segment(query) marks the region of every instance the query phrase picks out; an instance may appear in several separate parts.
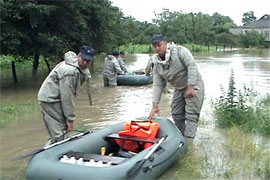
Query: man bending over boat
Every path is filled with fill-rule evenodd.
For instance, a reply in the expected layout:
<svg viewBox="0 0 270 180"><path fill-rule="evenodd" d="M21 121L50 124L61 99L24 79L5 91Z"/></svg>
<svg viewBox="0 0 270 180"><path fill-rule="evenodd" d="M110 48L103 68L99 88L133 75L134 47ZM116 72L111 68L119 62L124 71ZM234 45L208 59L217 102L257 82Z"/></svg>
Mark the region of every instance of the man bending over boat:
<svg viewBox="0 0 270 180"><path fill-rule="evenodd" d="M71 51L65 52L64 60L55 66L43 83L39 91L38 95L38 99L41 109L46 129L50 137L46 145L52 144L58 141L63 140L66 133L73 130L73 121L75 120L74 105L74 97L76 96L78 88L87 80L91 77L88 67L94 58L95 50L88 46L82 46L78 55Z"/></svg>
<svg viewBox="0 0 270 180"><path fill-rule="evenodd" d="M204 84L200 74L194 60L192 55L188 49L182 46L176 45L173 43L168 43L163 35L159 34L160 35L154 35L151 40L153 48L156 54L151 57L153 64L154 62L153 71L153 96L152 100L153 104L149 117L152 120L156 114L159 114L159 110L158 105L163 91L165 94L167 91L167 82L169 82L175 89L172 101L171 108L171 113L176 125L181 132L185 137L194 138L196 134L201 108L203 103L204 95Z"/></svg>

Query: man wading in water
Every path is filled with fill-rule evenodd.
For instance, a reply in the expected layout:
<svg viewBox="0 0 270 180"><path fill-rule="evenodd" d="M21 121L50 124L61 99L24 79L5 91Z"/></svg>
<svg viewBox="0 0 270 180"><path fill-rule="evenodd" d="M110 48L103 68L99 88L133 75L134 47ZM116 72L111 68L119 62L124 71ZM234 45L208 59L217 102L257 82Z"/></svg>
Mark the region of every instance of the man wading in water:
<svg viewBox="0 0 270 180"><path fill-rule="evenodd" d="M151 61L154 63L153 70L153 96L152 100L153 104L149 117L152 120L156 114L159 114L158 104L161 98L162 92L167 93L167 81L175 88L171 106L171 111L173 119L176 125L181 132L184 136L190 138L194 138L196 134L200 112L203 103L204 95L204 84L200 74L194 60L192 55L189 50L182 46L177 46L173 43L167 43L167 42L163 35L159 34L160 35L154 35L151 40L154 51L157 53L151 57Z"/></svg>
<svg viewBox="0 0 270 180"><path fill-rule="evenodd" d="M118 60L119 56L119 52L115 50L110 54L112 55L108 55L105 59L103 73L103 77L104 87L113 87L117 86L117 74L122 75L126 73L122 70Z"/></svg>

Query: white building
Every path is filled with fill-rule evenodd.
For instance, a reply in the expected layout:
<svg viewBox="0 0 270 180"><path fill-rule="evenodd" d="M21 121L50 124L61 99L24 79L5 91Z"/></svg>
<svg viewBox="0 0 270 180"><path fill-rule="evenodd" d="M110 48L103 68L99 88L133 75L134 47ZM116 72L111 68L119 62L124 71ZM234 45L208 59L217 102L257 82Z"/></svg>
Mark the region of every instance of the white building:
<svg viewBox="0 0 270 180"><path fill-rule="evenodd" d="M256 31L263 35L265 37L265 41L270 42L270 14L262 16L259 20L256 20L252 22L248 23L241 27L237 28L231 28L230 31L233 35L238 35L247 31L255 30Z"/></svg>

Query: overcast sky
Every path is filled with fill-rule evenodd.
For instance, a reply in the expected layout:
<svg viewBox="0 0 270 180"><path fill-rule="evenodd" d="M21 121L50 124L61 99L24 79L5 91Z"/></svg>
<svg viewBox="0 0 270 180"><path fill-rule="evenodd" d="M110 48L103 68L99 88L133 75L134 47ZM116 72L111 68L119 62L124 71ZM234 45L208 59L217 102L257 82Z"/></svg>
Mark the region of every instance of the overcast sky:
<svg viewBox="0 0 270 180"><path fill-rule="evenodd" d="M242 25L241 19L242 19L244 13L249 11L253 11L258 20L260 18L266 14L270 14L270 0L185 0L187 1L179 0L111 0L113 6L119 7L126 16L130 15L139 21L145 21L152 22L152 19L155 18L154 12L158 13L162 12L162 8L166 8L172 11L181 11L184 13L188 13L192 12L196 13L201 12L205 14L213 15L213 13L217 12L225 16L229 16L237 25Z"/></svg>

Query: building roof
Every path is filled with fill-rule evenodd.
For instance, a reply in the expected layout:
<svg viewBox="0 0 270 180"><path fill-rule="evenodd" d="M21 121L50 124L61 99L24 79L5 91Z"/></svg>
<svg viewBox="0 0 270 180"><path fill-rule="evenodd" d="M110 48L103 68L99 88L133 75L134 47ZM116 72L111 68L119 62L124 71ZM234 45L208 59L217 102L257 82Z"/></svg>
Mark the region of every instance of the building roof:
<svg viewBox="0 0 270 180"><path fill-rule="evenodd" d="M267 14L263 16L258 20L256 20L252 22L248 23L243 26L243 28L270 28L270 14Z"/></svg>
<svg viewBox="0 0 270 180"><path fill-rule="evenodd" d="M241 28L230 28L229 30L233 35L237 35L241 34L242 30Z"/></svg>

